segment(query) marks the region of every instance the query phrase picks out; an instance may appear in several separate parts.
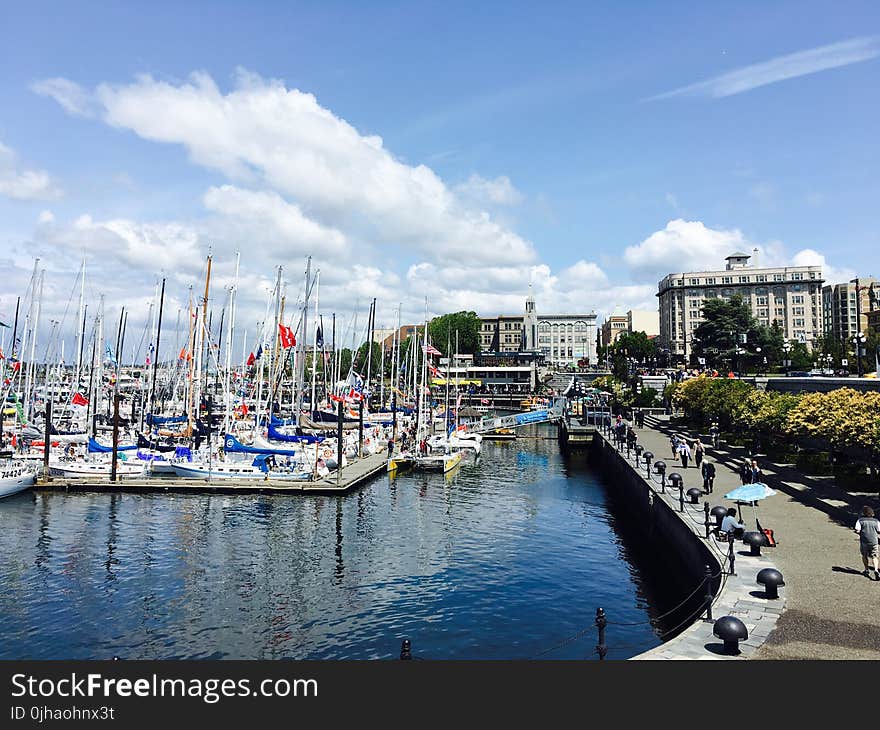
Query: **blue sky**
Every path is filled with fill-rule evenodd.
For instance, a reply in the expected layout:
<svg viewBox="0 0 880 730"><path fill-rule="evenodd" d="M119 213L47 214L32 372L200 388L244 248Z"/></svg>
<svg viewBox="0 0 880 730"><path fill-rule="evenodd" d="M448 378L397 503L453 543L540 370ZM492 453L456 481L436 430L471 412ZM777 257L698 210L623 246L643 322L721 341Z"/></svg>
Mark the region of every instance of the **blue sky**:
<svg viewBox="0 0 880 730"><path fill-rule="evenodd" d="M234 250L242 250L242 301L256 322L274 266L282 265L294 291L309 252L323 271L322 310L348 312L377 296L384 321L402 301L405 319L417 316L427 295L432 313L468 306L485 315L518 310L531 280L541 311L653 307L657 280L669 271L709 267L733 246L759 248L765 262L824 262L829 278L880 272L876 220L880 59L880 10L875 3L786 3L193 3L5 3L0 32L0 235L5 248L0 310L7 315L26 286L35 255L47 267L46 284L64 309L82 256L86 255L90 294L144 313L161 271L171 278L170 294L182 305L188 284L198 281L209 244L218 262L218 287L230 284Z"/></svg>

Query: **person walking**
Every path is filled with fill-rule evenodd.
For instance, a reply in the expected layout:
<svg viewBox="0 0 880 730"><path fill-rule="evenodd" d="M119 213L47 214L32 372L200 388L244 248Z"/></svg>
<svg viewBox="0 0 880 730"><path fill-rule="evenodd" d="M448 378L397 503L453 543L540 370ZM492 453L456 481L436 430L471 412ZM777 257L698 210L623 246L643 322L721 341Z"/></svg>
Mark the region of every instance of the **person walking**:
<svg viewBox="0 0 880 730"><path fill-rule="evenodd" d="M679 446L679 455L681 459L682 467L685 470L688 466L688 461L691 455L691 452L686 441L682 440Z"/></svg>
<svg viewBox="0 0 880 730"><path fill-rule="evenodd" d="M739 471L741 482L744 485L751 483L751 464L749 460L744 460L741 465Z"/></svg>
<svg viewBox="0 0 880 730"><path fill-rule="evenodd" d="M878 535L880 535L880 522L874 515L873 509L868 506L863 506L861 515L855 524L854 531L859 535L860 551L864 565L863 575L869 578L869 560L872 561L874 572L874 580L880 581L880 547L878 547Z"/></svg>
<svg viewBox="0 0 880 730"><path fill-rule="evenodd" d="M756 460L753 459L751 462L751 483L758 483L763 481L763 474Z"/></svg>
<svg viewBox="0 0 880 730"><path fill-rule="evenodd" d="M674 460L678 455L679 440L677 435L674 432L670 437L670 441L672 456Z"/></svg>
<svg viewBox="0 0 880 730"><path fill-rule="evenodd" d="M714 485L714 480L716 473L716 469L714 464L708 461L704 461L701 467L701 472L704 481L703 488L705 493L712 493Z"/></svg>
<svg viewBox="0 0 880 730"><path fill-rule="evenodd" d="M694 443L693 456L694 454L694 462L696 467L700 468L703 460L704 454L704 446L699 438L697 438Z"/></svg>
<svg viewBox="0 0 880 730"><path fill-rule="evenodd" d="M719 436L720 430L717 421L713 421L713 422L710 428L710 436L711 434L713 448L718 448L719 442Z"/></svg>

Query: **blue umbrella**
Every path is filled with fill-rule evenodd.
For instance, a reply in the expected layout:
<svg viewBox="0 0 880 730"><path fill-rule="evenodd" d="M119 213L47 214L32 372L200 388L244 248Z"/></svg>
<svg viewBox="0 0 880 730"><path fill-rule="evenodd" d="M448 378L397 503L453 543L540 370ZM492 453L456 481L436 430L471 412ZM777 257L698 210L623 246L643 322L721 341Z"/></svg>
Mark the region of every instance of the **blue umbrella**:
<svg viewBox="0 0 880 730"><path fill-rule="evenodd" d="M764 483L756 482L738 487L724 495L725 499L747 502L753 502L768 497L776 495L777 492Z"/></svg>

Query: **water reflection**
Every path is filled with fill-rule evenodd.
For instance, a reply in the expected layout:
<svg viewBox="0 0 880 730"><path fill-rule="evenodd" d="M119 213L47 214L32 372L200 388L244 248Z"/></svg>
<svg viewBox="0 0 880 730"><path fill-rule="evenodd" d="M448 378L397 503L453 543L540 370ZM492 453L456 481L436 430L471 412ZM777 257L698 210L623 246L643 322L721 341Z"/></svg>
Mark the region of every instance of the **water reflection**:
<svg viewBox="0 0 880 730"><path fill-rule="evenodd" d="M608 513L606 492L584 463L561 457L553 440L531 440L525 443L484 443L484 454L477 463L470 456L449 475L403 472L392 480L382 477L361 491L342 497L290 497L269 495L71 494L52 492L2 502L0 593L0 657L11 658L394 658L404 637L412 639L415 655L430 658L528 658L591 625L599 604L615 622L639 625L609 629L610 658L624 657L659 643L649 625L649 598ZM583 638L548 654L545 658L580 658L591 654L596 637L589 630Z"/></svg>

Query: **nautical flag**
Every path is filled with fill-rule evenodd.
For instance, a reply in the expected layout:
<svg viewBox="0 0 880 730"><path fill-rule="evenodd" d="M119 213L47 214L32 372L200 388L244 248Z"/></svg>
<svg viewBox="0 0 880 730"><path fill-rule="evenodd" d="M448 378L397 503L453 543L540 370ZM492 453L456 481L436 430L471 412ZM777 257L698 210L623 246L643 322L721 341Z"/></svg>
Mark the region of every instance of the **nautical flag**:
<svg viewBox="0 0 880 730"><path fill-rule="evenodd" d="M1 348L0 351L0 360L1 360L5 359L5 355L3 353Z"/></svg>
<svg viewBox="0 0 880 730"><path fill-rule="evenodd" d="M12 367L14 372L19 372L21 366L21 362L20 361L16 359L12 359L11 361L12 363Z"/></svg>
<svg viewBox="0 0 880 730"><path fill-rule="evenodd" d="M153 354L154 350L154 346L151 342L148 353L145 360L145 365L148 366L151 364L151 357Z"/></svg>
<svg viewBox="0 0 880 730"><path fill-rule="evenodd" d="M80 393L78 392L74 394L70 404L77 406L88 406L88 400Z"/></svg>
<svg viewBox="0 0 880 730"><path fill-rule="evenodd" d="M479 402L483 405L488 405L490 404L490 400L485 398L481 398Z"/></svg>
<svg viewBox="0 0 880 730"><path fill-rule="evenodd" d="M106 360L115 365L117 364L117 361L113 354L111 349L109 343L105 343L105 356Z"/></svg>
<svg viewBox="0 0 880 730"><path fill-rule="evenodd" d="M322 328L319 324L316 335L316 348L324 348L324 340L323 335Z"/></svg>
<svg viewBox="0 0 880 730"><path fill-rule="evenodd" d="M258 348L258 350L256 354L255 359L259 360L263 352L263 348L261 343Z"/></svg>
<svg viewBox="0 0 880 730"><path fill-rule="evenodd" d="M255 354L251 351L247 360L247 365L251 367L254 363L256 359Z"/></svg>
<svg viewBox="0 0 880 730"><path fill-rule="evenodd" d="M437 378L440 377L445 377L445 374L438 368L429 363L428 362L428 367L433 377Z"/></svg>
<svg viewBox="0 0 880 730"><path fill-rule="evenodd" d="M279 323L280 344L283 349L287 349L296 345L296 340L292 329L283 325L284 324Z"/></svg>
<svg viewBox="0 0 880 730"><path fill-rule="evenodd" d="M432 345L430 343L422 346L423 351L430 355L441 355L442 353Z"/></svg>

